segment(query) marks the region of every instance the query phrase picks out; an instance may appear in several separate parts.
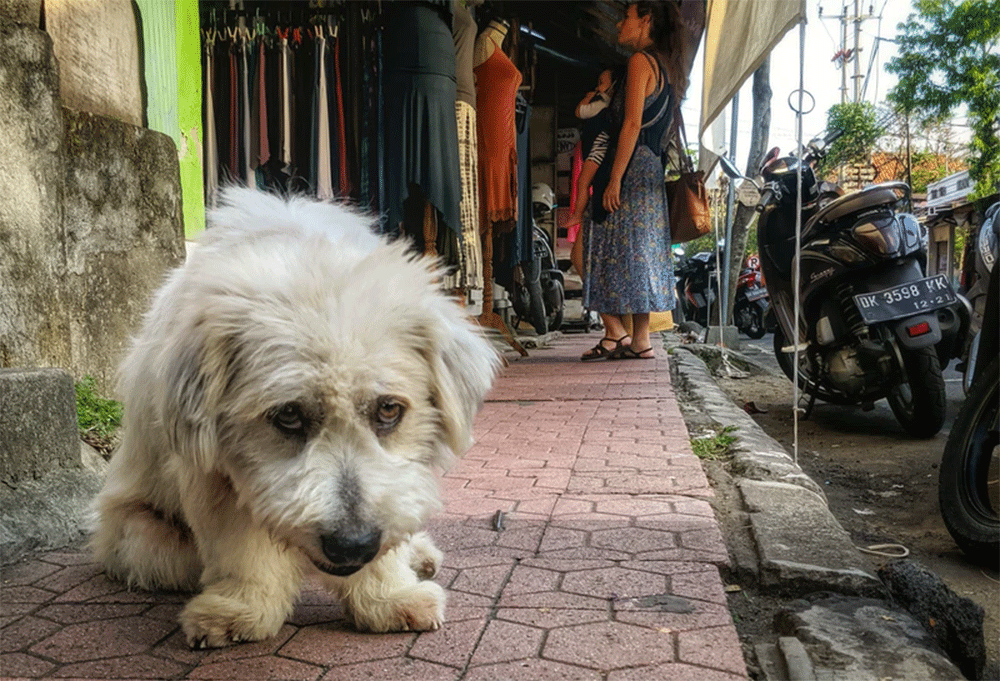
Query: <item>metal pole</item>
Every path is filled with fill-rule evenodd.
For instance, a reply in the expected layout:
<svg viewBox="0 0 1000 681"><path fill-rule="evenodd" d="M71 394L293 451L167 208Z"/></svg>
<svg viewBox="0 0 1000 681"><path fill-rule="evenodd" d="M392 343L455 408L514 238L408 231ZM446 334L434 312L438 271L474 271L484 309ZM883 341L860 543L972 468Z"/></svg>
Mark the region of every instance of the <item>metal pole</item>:
<svg viewBox="0 0 1000 681"><path fill-rule="evenodd" d="M800 316L800 268L802 211L802 161L798 163L797 178L798 188L796 204L795 253L793 272L793 313L794 317L793 330L793 422L793 460L798 464L799 440L799 388ZM800 57L798 103L798 109L796 113L796 136L798 147L797 158L802 159L804 154L802 132L804 85L805 33L806 25L804 18L800 21Z"/></svg>
<svg viewBox="0 0 1000 681"><path fill-rule="evenodd" d="M846 69L847 71L846 54L847 32L847 6L844 5L840 19L841 21L841 56L842 60L841 67L842 74L841 95L841 104L846 103L847 99Z"/></svg>
<svg viewBox="0 0 1000 681"><path fill-rule="evenodd" d="M732 229L734 221L735 191L735 183L730 181L728 187L726 220L725 229L724 253L722 272L718 273L717 279L720 283L719 300L720 318L720 339L724 331L721 327L728 322L728 302L730 259ZM738 125L739 93L738 90L732 100L731 131L729 158L735 162Z"/></svg>
<svg viewBox="0 0 1000 681"><path fill-rule="evenodd" d="M854 62L854 76L853 99L854 103L859 102L860 96L859 84L860 80L860 30L862 18L861 19L860 0L854 0L854 15L853 19L854 25L854 50L853 54Z"/></svg>

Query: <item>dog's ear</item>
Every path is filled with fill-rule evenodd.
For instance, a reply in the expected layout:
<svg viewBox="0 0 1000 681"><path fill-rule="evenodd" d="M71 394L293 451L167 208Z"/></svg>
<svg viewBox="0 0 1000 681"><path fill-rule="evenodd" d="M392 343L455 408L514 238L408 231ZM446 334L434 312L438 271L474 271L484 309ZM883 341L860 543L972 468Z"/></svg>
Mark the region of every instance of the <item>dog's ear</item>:
<svg viewBox="0 0 1000 681"><path fill-rule="evenodd" d="M194 332L184 338L183 342L175 346L166 365L165 390L161 403L161 415L169 446L175 452L200 468L210 468L214 465L218 444L219 409L223 394L235 379L237 340L229 335L216 337L207 328L207 323L195 324Z"/></svg>
<svg viewBox="0 0 1000 681"><path fill-rule="evenodd" d="M436 352L431 352L429 358L434 374L432 388L434 401L441 413L445 442L456 455L461 455L471 446L473 422L491 385L500 365L499 355L489 342L484 338L479 328L453 311L445 316L447 321L436 331Z"/></svg>

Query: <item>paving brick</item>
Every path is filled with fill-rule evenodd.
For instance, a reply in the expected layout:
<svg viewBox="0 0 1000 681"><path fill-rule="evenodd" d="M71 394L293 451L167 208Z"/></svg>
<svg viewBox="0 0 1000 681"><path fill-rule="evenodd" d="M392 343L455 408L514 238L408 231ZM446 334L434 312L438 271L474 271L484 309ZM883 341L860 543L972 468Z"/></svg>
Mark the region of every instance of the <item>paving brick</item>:
<svg viewBox="0 0 1000 681"><path fill-rule="evenodd" d="M598 681L603 677L599 672L574 665L564 664L547 660L529 659L512 662L480 666L471 668L463 678L467 681L496 681L500 679L508 681Z"/></svg>
<svg viewBox="0 0 1000 681"><path fill-rule="evenodd" d="M64 665L54 672L52 676L58 678L117 679L133 678L138 679L163 679L175 677L187 670L186 666L166 660L146 655L135 655Z"/></svg>
<svg viewBox="0 0 1000 681"><path fill-rule="evenodd" d="M408 658L393 658L385 660L336 667L323 676L321 681L369 681L373 679L384 681L404 681L408 679L415 681L454 681L461 678L459 669Z"/></svg>
<svg viewBox="0 0 1000 681"><path fill-rule="evenodd" d="M300 681L308 681L319 678L324 670L320 667L279 657L267 656L200 666L189 674L188 679L216 679L220 680L249 679L264 681L294 679Z"/></svg>
<svg viewBox="0 0 1000 681"><path fill-rule="evenodd" d="M667 578L659 574L617 567L566 573L560 588L567 592L612 599L635 597L665 593L667 589Z"/></svg>
<svg viewBox="0 0 1000 681"><path fill-rule="evenodd" d="M668 679L672 681L745 681L747 675L729 673L713 669L680 663L673 663L648 667L639 667L631 669L614 671L608 674L607 681L649 681L653 679Z"/></svg>
<svg viewBox="0 0 1000 681"><path fill-rule="evenodd" d="M135 655L145 652L177 627L166 622L138 617L129 617L70 625L32 646L30 652L64 663L94 660L106 657L109 650L119 655Z"/></svg>
<svg viewBox="0 0 1000 681"><path fill-rule="evenodd" d="M548 630L583 624L608 621L608 614L606 609L586 609L556 608L536 606L510 608L502 607L497 610L495 615L496 619L528 625L541 629Z"/></svg>
<svg viewBox="0 0 1000 681"><path fill-rule="evenodd" d="M495 619L489 622L477 645L470 664L475 665L536 658L540 649L544 633L542 629L516 623Z"/></svg>
<svg viewBox="0 0 1000 681"><path fill-rule="evenodd" d="M0 656L0 672L5 678L16 677L37 678L42 676L56 667L53 663L28 654L20 653L5 653Z"/></svg>
<svg viewBox="0 0 1000 681"><path fill-rule="evenodd" d="M738 636L732 624L725 626L678 633L678 661L739 674L746 674L746 667L740 648Z"/></svg>
<svg viewBox="0 0 1000 681"><path fill-rule="evenodd" d="M0 652L7 653L22 650L43 639L59 631L61 627L57 623L31 616L26 616L4 628L0 633Z"/></svg>
<svg viewBox="0 0 1000 681"><path fill-rule="evenodd" d="M48 602L58 595L54 592L45 590L30 586L20 586L16 587L3 589L3 601L5 604L16 603L27 603L38 604Z"/></svg>
<svg viewBox="0 0 1000 681"><path fill-rule="evenodd" d="M0 567L0 580L4 586L21 586L31 584L61 569L59 566L38 560L23 560L14 564Z"/></svg>
<svg viewBox="0 0 1000 681"><path fill-rule="evenodd" d="M549 659L582 665L594 669L606 671L642 665L653 665L674 660L672 635L618 622L607 622L562 628L550 632L544 647L543 656Z"/></svg>
<svg viewBox="0 0 1000 681"><path fill-rule="evenodd" d="M381 634L362 633L343 627L320 625L301 629L290 638L279 650L280 655L316 665L342 665L396 657L405 654L417 635L413 633Z"/></svg>
<svg viewBox="0 0 1000 681"><path fill-rule="evenodd" d="M451 590L481 595L494 598L499 595L510 575L513 567L513 562L503 564L469 568L461 570L450 586Z"/></svg>
<svg viewBox="0 0 1000 681"><path fill-rule="evenodd" d="M490 610L484 609L481 617L458 621L449 621L438 631L421 634L409 651L409 656L418 659L451 667L464 668L472 655L487 623L486 615Z"/></svg>

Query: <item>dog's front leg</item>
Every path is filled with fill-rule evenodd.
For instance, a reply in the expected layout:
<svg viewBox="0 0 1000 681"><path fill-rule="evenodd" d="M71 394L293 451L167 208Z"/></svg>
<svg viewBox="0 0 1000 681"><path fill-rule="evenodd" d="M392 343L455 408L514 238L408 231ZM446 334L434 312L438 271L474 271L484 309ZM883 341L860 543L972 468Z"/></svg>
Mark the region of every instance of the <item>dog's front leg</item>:
<svg viewBox="0 0 1000 681"><path fill-rule="evenodd" d="M421 578L435 574L442 556L424 533L418 533L415 538L391 549L349 578L330 578L327 585L341 597L347 614L358 630L375 632L436 630L443 624L446 596L444 589L436 583ZM414 568L422 570L420 576Z"/></svg>
<svg viewBox="0 0 1000 681"><path fill-rule="evenodd" d="M216 503L212 509L186 509L188 517L197 519L191 523L204 567L201 579L203 591L186 605L180 616L180 622L189 645L193 648L220 647L239 642L261 640L275 635L290 614L300 590L302 576L301 559L297 550L275 542L268 531L254 524L247 513L228 504L223 507Z"/></svg>

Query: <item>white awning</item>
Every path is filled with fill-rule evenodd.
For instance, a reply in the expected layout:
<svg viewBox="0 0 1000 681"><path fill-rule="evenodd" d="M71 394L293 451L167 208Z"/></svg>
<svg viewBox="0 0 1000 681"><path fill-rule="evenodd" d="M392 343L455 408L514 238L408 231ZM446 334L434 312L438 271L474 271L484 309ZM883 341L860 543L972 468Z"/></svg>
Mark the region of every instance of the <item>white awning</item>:
<svg viewBox="0 0 1000 681"><path fill-rule="evenodd" d="M760 65L783 36L806 16L805 0L709 0L705 33L703 83L699 132L699 140L719 116L745 81ZM709 141L705 146L714 151Z"/></svg>

